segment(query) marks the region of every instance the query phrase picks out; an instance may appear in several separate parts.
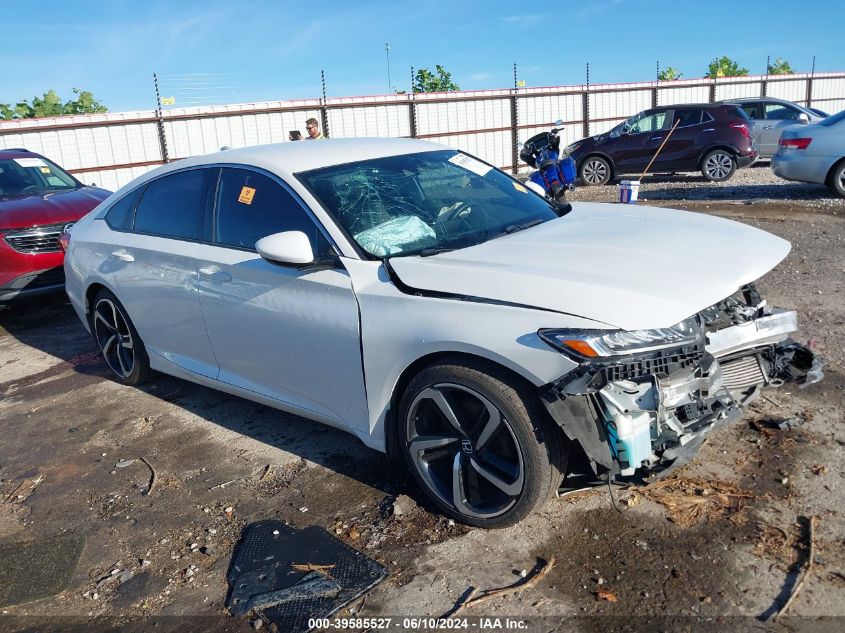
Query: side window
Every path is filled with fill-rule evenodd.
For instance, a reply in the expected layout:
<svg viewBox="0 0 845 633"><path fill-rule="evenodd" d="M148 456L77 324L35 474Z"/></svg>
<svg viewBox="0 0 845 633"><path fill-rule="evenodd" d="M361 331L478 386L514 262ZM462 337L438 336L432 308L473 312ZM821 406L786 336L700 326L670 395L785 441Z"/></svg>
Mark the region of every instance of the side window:
<svg viewBox="0 0 845 633"><path fill-rule="evenodd" d="M135 215L134 231L175 238L197 240L204 237L203 232L208 184L212 173L217 172L209 169L197 169L168 175L153 181L148 184L137 207Z"/></svg>
<svg viewBox="0 0 845 633"><path fill-rule="evenodd" d="M300 231L309 236L315 255L327 254L331 250L328 241L297 199L281 185L266 175L247 169L223 168L217 193L214 241L227 246L253 250L257 241L266 236L285 231Z"/></svg>
<svg viewBox="0 0 845 633"><path fill-rule="evenodd" d="M791 107L778 104L766 104L765 109L766 114L765 118L771 120L797 120L799 115L799 111Z"/></svg>
<svg viewBox="0 0 845 633"><path fill-rule="evenodd" d="M656 131L662 129L664 125L667 113L664 111L642 116L632 123L631 128L631 133L643 133Z"/></svg>
<svg viewBox="0 0 845 633"><path fill-rule="evenodd" d="M713 116L707 111L703 109L702 114L702 122L705 123L711 122L715 120Z"/></svg>
<svg viewBox="0 0 845 633"><path fill-rule="evenodd" d="M674 112L673 125L678 122L678 127L686 127L699 124L701 121L701 110L697 109L679 109Z"/></svg>
<svg viewBox="0 0 845 633"><path fill-rule="evenodd" d="M133 212L136 204L144 187L139 187L129 193L113 204L106 214L105 219L108 225L113 229L118 230L128 231L132 230Z"/></svg>
<svg viewBox="0 0 845 633"><path fill-rule="evenodd" d="M740 108L747 114L749 118L754 119L763 119L759 111L759 104L755 102L756 103L744 103L740 104Z"/></svg>

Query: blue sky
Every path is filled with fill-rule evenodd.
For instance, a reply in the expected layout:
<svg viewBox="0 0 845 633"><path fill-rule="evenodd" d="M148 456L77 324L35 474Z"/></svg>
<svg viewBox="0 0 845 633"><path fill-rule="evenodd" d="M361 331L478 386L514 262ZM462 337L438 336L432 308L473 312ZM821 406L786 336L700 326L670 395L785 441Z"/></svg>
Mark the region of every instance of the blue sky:
<svg viewBox="0 0 845 633"><path fill-rule="evenodd" d="M177 96L177 105L314 97L320 95L320 69L325 69L329 96L387 93L389 87L384 42L390 42L391 83L398 89L408 89L411 67L445 66L464 90L511 86L514 61L528 86L583 83L585 62L590 61L592 82L640 81L654 78L656 61L679 68L687 79L704 75L710 58L731 55L753 73L765 72L766 55L785 57L797 71L807 71L815 54L818 70L845 70L844 19L839 0L816 0L811 10L797 10L795 1L770 0L756 8L736 2L668 2L664 0L600 0L571 3L434 0L365 2L324 0L318 2L183 0L46 2L6 4L0 20L0 41L3 50L0 68L0 102L14 102L53 88L66 99L74 86L89 89L113 111L154 108L152 72L160 74L163 94Z"/></svg>

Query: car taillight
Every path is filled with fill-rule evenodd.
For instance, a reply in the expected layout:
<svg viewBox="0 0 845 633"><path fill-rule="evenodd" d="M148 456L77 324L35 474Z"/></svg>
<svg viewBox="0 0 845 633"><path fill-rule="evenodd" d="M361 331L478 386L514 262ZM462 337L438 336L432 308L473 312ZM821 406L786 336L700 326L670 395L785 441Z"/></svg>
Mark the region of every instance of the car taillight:
<svg viewBox="0 0 845 633"><path fill-rule="evenodd" d="M63 252L66 252L69 245L69 242L71 238L71 234L67 229L59 236L59 244Z"/></svg>
<svg viewBox="0 0 845 633"><path fill-rule="evenodd" d="M750 139L751 137L750 131L748 125L743 122L738 122L734 123L730 123L730 127L738 130L747 138Z"/></svg>
<svg viewBox="0 0 845 633"><path fill-rule="evenodd" d="M812 140L811 138L791 138L787 139L781 138L779 142L779 146L788 149L794 149L803 150L808 147Z"/></svg>

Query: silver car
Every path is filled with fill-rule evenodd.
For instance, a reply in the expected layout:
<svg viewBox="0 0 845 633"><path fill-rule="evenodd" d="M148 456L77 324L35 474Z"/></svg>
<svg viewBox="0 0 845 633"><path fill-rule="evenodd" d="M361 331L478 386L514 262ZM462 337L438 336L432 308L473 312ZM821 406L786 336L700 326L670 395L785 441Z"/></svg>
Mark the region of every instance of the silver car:
<svg viewBox="0 0 845 633"><path fill-rule="evenodd" d="M755 124L752 133L760 158L771 158L777 150L779 140L784 129L790 126L820 122L825 118L820 111L810 109L789 101L767 97L759 98L744 98L731 100L727 102L739 104Z"/></svg>
<svg viewBox="0 0 845 633"><path fill-rule="evenodd" d="M812 125L787 129L783 133L778 150L772 160L771 167L775 175L788 180L826 184L840 197L845 197L845 110Z"/></svg>
<svg viewBox="0 0 845 633"><path fill-rule="evenodd" d="M544 503L582 463L591 478L626 478L675 466L691 458L710 430L736 418L744 404L767 385L818 380L821 367L811 351L787 338L797 327L796 313L767 306L752 284L787 255L790 243L751 226L701 214L645 207L575 202L567 213L508 175L467 154L432 143L403 139L347 139L260 146L182 160L152 171L117 192L73 227L65 260L68 296L117 381L136 386L157 370L344 429L372 448L405 460L416 482L446 514L469 524L493 528L513 524Z"/></svg>

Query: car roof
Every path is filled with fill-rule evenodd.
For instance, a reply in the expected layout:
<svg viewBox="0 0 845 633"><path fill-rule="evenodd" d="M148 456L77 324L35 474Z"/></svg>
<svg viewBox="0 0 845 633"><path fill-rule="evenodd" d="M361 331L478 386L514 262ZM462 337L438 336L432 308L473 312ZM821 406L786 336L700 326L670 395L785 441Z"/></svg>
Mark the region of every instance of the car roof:
<svg viewBox="0 0 845 633"><path fill-rule="evenodd" d="M449 149L445 146L430 142L404 138L347 138L277 143L234 149L227 149L205 155L179 160L167 166L177 168L210 164L233 163L268 168L275 172L287 175L342 164L383 157Z"/></svg>
<svg viewBox="0 0 845 633"><path fill-rule="evenodd" d="M30 151L25 149L19 148L11 148L7 149L0 149L0 159L9 159L25 157L40 156L39 154Z"/></svg>
<svg viewBox="0 0 845 633"><path fill-rule="evenodd" d="M732 103L766 102L792 105L800 107L804 107L787 100L771 97L741 97L743 98L727 99L722 102L727 104Z"/></svg>

